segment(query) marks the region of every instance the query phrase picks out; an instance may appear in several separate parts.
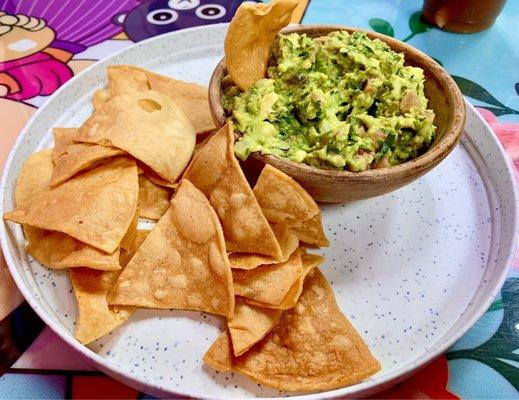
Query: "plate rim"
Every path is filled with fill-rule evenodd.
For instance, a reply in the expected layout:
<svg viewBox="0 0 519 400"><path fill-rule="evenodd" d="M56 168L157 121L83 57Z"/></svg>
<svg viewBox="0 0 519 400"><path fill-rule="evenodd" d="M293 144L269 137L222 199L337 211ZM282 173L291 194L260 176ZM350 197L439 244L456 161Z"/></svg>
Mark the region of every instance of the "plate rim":
<svg viewBox="0 0 519 400"><path fill-rule="evenodd" d="M468 113L475 117L491 135L493 141L504 160L507 174L513 184L512 191L514 219L510 222L513 229L513 243L505 262L506 266L496 278L492 291L481 303L479 307L474 309L470 318L451 336L422 357L418 357L406 365L384 376L373 385L375 378L371 378L356 385L324 392L319 392L289 396L300 399L315 399L330 398L338 396L365 396L384 389L401 381L425 366L441 355L472 327L485 312L499 292L509 273L511 265L517 246L519 231L519 197L511 162L501 143L492 129L472 104L465 99ZM225 396L216 396L188 391L174 391L157 384L138 379L128 372L121 369L111 361L102 357L86 346L82 345L41 308L38 301L28 287L26 287L21 276L17 270L15 260L9 249L6 227L8 222L4 221L0 228L0 242L5 261L18 288L28 303L49 328L54 332L79 355L96 368L115 378L127 384L145 392L159 394L168 393L172 395L177 394L214 399L221 399ZM190 28L161 35L133 44L121 50L99 60L75 76L56 91L51 98L58 97L72 83L80 80L99 64L111 58L116 57L138 46L145 46L153 42L166 40L175 36L194 33L198 31L213 30L229 25L227 24L214 24ZM35 113L22 129L13 145L5 162L0 181L0 213L4 213L5 188L13 160L30 127L44 111L50 97ZM272 397L264 399L278 399Z"/></svg>

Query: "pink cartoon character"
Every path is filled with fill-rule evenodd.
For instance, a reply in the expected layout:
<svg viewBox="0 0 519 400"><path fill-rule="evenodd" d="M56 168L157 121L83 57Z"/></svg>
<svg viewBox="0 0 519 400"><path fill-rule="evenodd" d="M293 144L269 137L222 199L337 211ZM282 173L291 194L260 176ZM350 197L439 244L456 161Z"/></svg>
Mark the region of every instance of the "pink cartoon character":
<svg viewBox="0 0 519 400"><path fill-rule="evenodd" d="M113 22L114 15L129 11L138 4L138 0L124 0L108 2L98 1L78 2L71 0L0 0L0 96L12 100L23 101L39 96L46 96L51 94L60 86L74 75L74 63L78 61L72 58L89 47L112 38L122 31L121 27Z"/></svg>
<svg viewBox="0 0 519 400"><path fill-rule="evenodd" d="M12 100L24 100L40 95L46 96L52 94L59 86L72 77L73 73L66 63L70 57L70 55L48 48L55 38L55 32L47 26L45 20L24 15L12 15L1 12L0 19L0 40L3 50L0 54L0 95Z"/></svg>

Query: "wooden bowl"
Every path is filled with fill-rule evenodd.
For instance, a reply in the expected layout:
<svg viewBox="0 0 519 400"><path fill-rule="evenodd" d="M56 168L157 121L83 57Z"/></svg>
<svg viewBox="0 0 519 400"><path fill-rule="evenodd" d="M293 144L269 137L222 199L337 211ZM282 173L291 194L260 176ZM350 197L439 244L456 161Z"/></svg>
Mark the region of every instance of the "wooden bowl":
<svg viewBox="0 0 519 400"><path fill-rule="evenodd" d="M344 202L364 199L388 193L410 183L423 175L437 165L451 152L458 142L463 131L466 115L465 104L461 92L452 78L438 63L420 51L398 40L374 32L340 26L320 25L296 25L285 28L281 33L305 33L311 37L323 36L333 31L342 30L350 32L363 31L371 38L377 38L385 42L396 52L405 54L406 64L423 68L425 76L425 94L429 101L428 107L435 112L436 137L434 143L423 155L400 165L357 172L320 169L270 155L251 154L243 166L250 173L258 173L265 163L271 164L296 180L310 193L315 200L323 202ZM223 58L213 72L209 86L209 102L212 115L217 126L222 126L227 119L222 102L221 80L227 74L225 62Z"/></svg>

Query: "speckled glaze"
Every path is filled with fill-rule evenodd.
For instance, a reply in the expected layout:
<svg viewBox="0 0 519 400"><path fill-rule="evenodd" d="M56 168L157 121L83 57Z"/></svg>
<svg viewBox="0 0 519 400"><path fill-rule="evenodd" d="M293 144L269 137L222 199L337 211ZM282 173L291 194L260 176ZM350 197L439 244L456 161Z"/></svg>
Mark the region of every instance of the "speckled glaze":
<svg viewBox="0 0 519 400"><path fill-rule="evenodd" d="M324 223L332 246L323 252L328 259L321 269L333 285L338 303L382 363L383 370L370 379L355 386L324 393L306 394L304 398L319 398L343 395L357 397L373 393L399 381L447 349L481 316L499 290L505 278L517 238L517 215L516 192L513 176L502 148L488 126L468 104L466 132L460 145L432 172L406 187L387 195L345 205L328 205L323 208ZM259 386L237 374L216 372L202 363L201 358L225 323L219 318L201 313L163 310L140 310L123 326L88 347L82 346L73 337L76 309L74 297L65 271L50 271L29 258L25 251L21 229L15 224L3 223L0 232L1 245L9 267L22 293L44 321L87 360L110 375L150 394L168 397L180 394L208 398L251 397L275 397L287 394ZM91 111L90 98L95 89L105 84L105 67L113 63L135 64L182 79L207 84L213 68L221 57L226 26L216 25L173 33L142 42L89 68L60 89L37 113L20 136L6 164L0 187L1 213L13 209L15 181L23 161L33 152L51 145L51 126L78 126Z"/></svg>

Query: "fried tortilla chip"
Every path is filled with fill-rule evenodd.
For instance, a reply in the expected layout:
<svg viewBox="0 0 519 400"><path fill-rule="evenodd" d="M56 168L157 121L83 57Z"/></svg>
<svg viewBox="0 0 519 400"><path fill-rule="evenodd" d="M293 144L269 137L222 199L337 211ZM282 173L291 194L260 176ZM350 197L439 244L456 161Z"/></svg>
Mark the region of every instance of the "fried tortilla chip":
<svg viewBox="0 0 519 400"><path fill-rule="evenodd" d="M88 245L60 232L50 231L27 226L25 231L28 242L26 248L28 253L41 264L49 268L58 269L81 267L86 267L98 270L118 270L121 268L119 262L119 247L113 253L107 253Z"/></svg>
<svg viewBox="0 0 519 400"><path fill-rule="evenodd" d="M314 269L307 276L304 283L304 288L296 307L283 313L278 324L268 333L266 337L241 356L235 357L232 353L232 347L229 333L225 332L216 340L203 357L204 361L214 368L223 371L235 370L256 382L266 386L288 391L302 391L329 390L355 384L380 371L380 364L372 355L363 340L338 307L331 287L318 269Z"/></svg>
<svg viewBox="0 0 519 400"><path fill-rule="evenodd" d="M76 323L75 337L83 344L87 344L101 337L110 332L123 323L129 318L135 309L135 307L110 307L107 302L107 294L119 275L120 271L98 271L87 268L74 268L69 271L72 284L78 304L78 315Z"/></svg>
<svg viewBox="0 0 519 400"><path fill-rule="evenodd" d="M273 225L272 228L279 243L282 253L282 258L278 259L260 254L248 253L229 253L229 260L231 264L231 268L242 269L246 270L255 268L261 265L273 264L287 261L291 254L296 250L299 245L299 240L295 234L290 229L283 226Z"/></svg>
<svg viewBox="0 0 519 400"><path fill-rule="evenodd" d="M104 105L111 97L110 91L107 89L99 89L94 92L92 99L92 103L95 111L96 110L100 110Z"/></svg>
<svg viewBox="0 0 519 400"><path fill-rule="evenodd" d="M51 182L51 186L59 185L81 171L89 169L108 161L112 157L124 154L124 151L116 148L84 143L77 143L68 147L64 154L56 159Z"/></svg>
<svg viewBox="0 0 519 400"><path fill-rule="evenodd" d="M17 205L20 205L31 199L41 192L49 189L53 166L52 157L53 149L45 149L32 154L26 159L18 175L15 187L15 201Z"/></svg>
<svg viewBox="0 0 519 400"><path fill-rule="evenodd" d="M234 311L234 294L231 271L227 257L223 235L218 217L205 196L188 181L184 179L172 201L170 207L146 238L126 267L109 294L109 303L115 305L131 305L140 307L185 309L205 311L231 317Z"/></svg>
<svg viewBox="0 0 519 400"><path fill-rule="evenodd" d="M228 251L237 252L248 252L267 255L279 259L283 258L281 249L272 229L269 225L246 179L234 154L234 139L232 129L232 124L229 122L211 137L204 147L197 152L185 173L184 177L189 180L209 198L221 221L226 241Z"/></svg>
<svg viewBox="0 0 519 400"><path fill-rule="evenodd" d="M194 148L196 135L192 126L184 114L169 97L156 91L149 90L137 93L125 93L112 97L100 110L96 110L85 122L79 130L76 141L116 147L125 151L149 167L160 176L169 182L174 183L187 165L190 159Z"/></svg>
<svg viewBox="0 0 519 400"><path fill-rule="evenodd" d="M52 150L52 161L54 161L65 152L68 147L75 143L74 138L76 135L79 128L71 127L53 127L54 144L54 148Z"/></svg>
<svg viewBox="0 0 519 400"><path fill-rule="evenodd" d="M148 80L147 71L137 67L129 65L111 65L107 67L108 85L109 93L111 97L117 96L122 94L143 92L149 90L150 86Z"/></svg>
<svg viewBox="0 0 519 400"><path fill-rule="evenodd" d="M249 270L234 269L232 272L235 291L236 295L251 299L260 302L275 305L280 305L288 291L296 281L300 278L303 273L303 269L300 249L296 249L286 262L275 264L265 265Z"/></svg>
<svg viewBox="0 0 519 400"><path fill-rule="evenodd" d="M110 158L115 156L124 154L124 151L115 148L85 143L75 143L74 140L78 132L78 128L54 128L54 133L55 147L53 153L54 168L51 180L51 186L55 186L63 182L81 171L92 168L106 161Z"/></svg>
<svg viewBox="0 0 519 400"><path fill-rule="evenodd" d="M209 107L208 94L208 88L199 84L178 80L158 74L147 72L150 88L170 96L177 105L186 115L193 126L197 135L201 134L205 134L212 130L216 129Z"/></svg>
<svg viewBox="0 0 519 400"><path fill-rule="evenodd" d="M282 224L288 227L296 225L311 218L320 212L319 207L310 195L293 179L284 173L272 166L267 164L263 169L253 190L265 216L270 223Z"/></svg>
<svg viewBox="0 0 519 400"><path fill-rule="evenodd" d="M119 250L112 253L106 253L74 239L66 234L41 229L26 225L23 230L28 243L26 247L29 254L40 263L48 267L57 269L83 266L95 269L106 270L114 270L121 269L118 262ZM22 204L44 190L48 190L53 168L53 164L51 154L53 149L48 149L33 154L26 160L19 174L15 190L15 199L17 204Z"/></svg>
<svg viewBox="0 0 519 400"><path fill-rule="evenodd" d="M311 270L324 262L324 257L319 255L306 253L305 248L300 248L303 267L300 277L295 281L287 292L280 304L274 305L264 302L255 300L250 298L244 298L244 301L251 305L254 305L263 308L268 308L280 310L287 310L295 306L302 292L304 280L306 276Z"/></svg>
<svg viewBox="0 0 519 400"><path fill-rule="evenodd" d="M133 256L137 250L142 244L150 231L148 230L137 230L134 239L132 243L132 247L127 250L121 248L119 259L119 263L123 269L126 266Z"/></svg>
<svg viewBox="0 0 519 400"><path fill-rule="evenodd" d="M4 214L5 219L39 228L66 233L76 239L111 254L116 250L127 231L134 216L138 198L138 178L136 165L134 161L124 157L116 157L113 161L78 176L55 188L45 189L16 207L13 211Z"/></svg>
<svg viewBox="0 0 519 400"><path fill-rule="evenodd" d="M267 69L273 40L277 33L284 27L289 24L292 14L298 3L298 0L274 0L267 4L259 3L243 3L236 12L229 26L224 44L227 69L232 79L240 89L245 90L266 76Z"/></svg>
<svg viewBox="0 0 519 400"><path fill-rule="evenodd" d="M305 243L322 247L328 247L330 243L325 234L323 230L322 219L321 213L320 212L309 219L299 224L291 227L292 232L297 236L299 240Z"/></svg>
<svg viewBox="0 0 519 400"><path fill-rule="evenodd" d="M143 174L152 182L156 185L166 188L173 189L177 189L180 183L176 182L172 183L164 179L158 175L151 169L145 165L141 163L138 163L138 167L140 168L141 172L141 174Z"/></svg>
<svg viewBox="0 0 519 400"><path fill-rule="evenodd" d="M158 220L166 212L170 205L171 191L167 188L159 186L154 183L143 174L139 176L139 208L141 217L153 220Z"/></svg>
<svg viewBox="0 0 519 400"><path fill-rule="evenodd" d="M228 322L228 327L232 342L233 351L235 356L239 356L249 350L253 345L261 340L276 324L279 321L282 311L254 306L246 303L241 299L237 297L235 307L235 314Z"/></svg>
<svg viewBox="0 0 519 400"><path fill-rule="evenodd" d="M133 243L136 237L137 233L137 229L140 212L138 205L135 210L134 215L126 233L121 241L120 245L121 249L129 251L133 248Z"/></svg>

